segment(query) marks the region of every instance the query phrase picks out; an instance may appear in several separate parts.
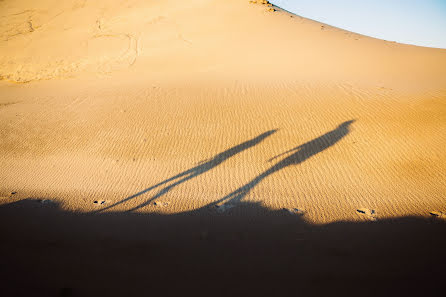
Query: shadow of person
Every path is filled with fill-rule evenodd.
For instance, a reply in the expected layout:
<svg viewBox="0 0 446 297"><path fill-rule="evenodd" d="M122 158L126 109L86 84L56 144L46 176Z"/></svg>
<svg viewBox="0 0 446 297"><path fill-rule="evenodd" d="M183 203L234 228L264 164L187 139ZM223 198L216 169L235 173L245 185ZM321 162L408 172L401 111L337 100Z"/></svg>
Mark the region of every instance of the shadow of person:
<svg viewBox="0 0 446 297"><path fill-rule="evenodd" d="M159 183L132 195L120 201L94 212L100 212L114 207L134 199L146 193L159 187L164 186L158 193L144 202L133 208L127 211L134 211L149 204L168 192L173 188L189 180L209 171L235 155L258 144L266 138L276 132L278 130L274 129L261 134L256 137L231 148L218 154L211 158L201 162L196 166L167 179ZM165 185L171 182L173 182L169 185Z"/></svg>
<svg viewBox="0 0 446 297"><path fill-rule="evenodd" d="M349 126L356 120L350 120L341 124L335 129L321 136L299 146L289 150L270 159L269 162L284 155L292 154L283 159L252 180L226 196L217 201L213 202L210 206L214 206L223 204L230 205L238 202L244 198L249 192L253 188L265 178L286 167L299 164L334 145L349 133Z"/></svg>

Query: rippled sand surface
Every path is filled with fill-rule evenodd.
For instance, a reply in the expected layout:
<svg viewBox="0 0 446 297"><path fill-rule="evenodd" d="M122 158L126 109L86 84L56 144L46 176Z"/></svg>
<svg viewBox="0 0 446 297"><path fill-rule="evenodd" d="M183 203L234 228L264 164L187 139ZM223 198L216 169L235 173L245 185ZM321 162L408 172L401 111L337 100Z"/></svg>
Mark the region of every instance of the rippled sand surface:
<svg viewBox="0 0 446 297"><path fill-rule="evenodd" d="M419 47L371 38L316 22L267 5L243 0L187 1L22 1L0 1L0 206L5 221L19 219L23 213L8 217L9 209L29 209L28 199L35 202L31 218L56 205L60 212L50 212L47 227L57 225L55 217L77 214L110 218L114 214L166 215L166 220L189 215L200 217L234 215L243 225L261 213L294 215L310 226L332 226L326 241L341 234L341 227L326 224L385 222L383 228L359 230L357 234L387 230L390 243L391 220L409 216L443 219L446 214L446 50ZM60 224L76 233L91 222L63 219ZM114 226L121 232L101 234L120 240L133 231L92 220L99 225ZM196 230L198 238L220 238L200 225ZM126 228L141 221L122 219ZM55 238L66 238L55 231Z"/></svg>

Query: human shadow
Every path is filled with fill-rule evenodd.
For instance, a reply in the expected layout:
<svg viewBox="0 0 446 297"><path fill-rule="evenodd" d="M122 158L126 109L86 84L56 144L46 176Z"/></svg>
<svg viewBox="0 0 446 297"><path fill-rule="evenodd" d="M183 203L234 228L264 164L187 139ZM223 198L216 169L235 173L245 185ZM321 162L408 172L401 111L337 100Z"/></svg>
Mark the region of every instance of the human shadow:
<svg viewBox="0 0 446 297"><path fill-rule="evenodd" d="M293 153L277 163L256 177L252 180L226 196L214 202L212 205L219 205L224 204L228 205L239 202L258 184L264 179L273 174L289 166L300 164L313 156L329 148L337 143L349 133L349 126L356 120L350 120L343 123L333 130L321 136L303 144L287 151L272 158L268 161L271 161L284 155Z"/></svg>
<svg viewBox="0 0 446 297"><path fill-rule="evenodd" d="M222 152L209 159L202 161L196 166L180 173L165 180L128 197L120 201L95 212L101 212L132 200L146 193L159 187L164 186L159 192L139 205L128 210L129 211L133 211L141 208L149 204L167 193L172 189L194 178L211 170L230 158L258 144L266 138L276 132L278 130L274 129L261 134L256 137ZM174 182L168 185L169 182Z"/></svg>

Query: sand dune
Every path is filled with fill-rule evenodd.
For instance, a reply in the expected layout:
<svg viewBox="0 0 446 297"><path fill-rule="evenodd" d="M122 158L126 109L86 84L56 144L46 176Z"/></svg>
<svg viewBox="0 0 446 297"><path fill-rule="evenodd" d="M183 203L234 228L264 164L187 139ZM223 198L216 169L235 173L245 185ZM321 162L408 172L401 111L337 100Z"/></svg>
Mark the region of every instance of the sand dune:
<svg viewBox="0 0 446 297"><path fill-rule="evenodd" d="M50 197L63 203L66 208L86 211L95 209L94 201L100 199L116 204L115 210L131 209L144 204L140 211L154 211L149 202L155 196L172 202L166 210L175 212L192 209L218 201L272 168L278 168L257 182L242 196L245 201L259 201L272 208L300 206L308 210L307 218L313 222L360 219L354 209L361 207L377 209L381 218L408 215L428 215L429 211L443 211L446 203L445 155L446 133L446 51L398 44L362 36L315 22L266 5L233 0L229 1L165 1L158 3L143 1L70 1L2 1L1 77L6 81L1 84L1 184L2 197L15 190L20 197ZM330 135L345 121L354 121L340 139L332 140ZM271 130L277 130L260 142L240 150L240 146ZM169 178L178 174L181 181L168 186ZM165 190L148 189L165 180ZM275 160L270 158L287 151ZM295 155L300 161L290 161Z"/></svg>
<svg viewBox="0 0 446 297"><path fill-rule="evenodd" d="M62 211L103 215L128 211L171 215L208 209L210 215L238 213L244 203L259 205L271 212L287 209L300 215L307 224L324 224L342 221L361 222L386 220L407 216L431 217L431 212L446 214L446 50L405 45L363 36L298 16L276 7L246 0L132 1L36 1L0 1L0 202L3 207L26 198L43 199L59 205Z"/></svg>

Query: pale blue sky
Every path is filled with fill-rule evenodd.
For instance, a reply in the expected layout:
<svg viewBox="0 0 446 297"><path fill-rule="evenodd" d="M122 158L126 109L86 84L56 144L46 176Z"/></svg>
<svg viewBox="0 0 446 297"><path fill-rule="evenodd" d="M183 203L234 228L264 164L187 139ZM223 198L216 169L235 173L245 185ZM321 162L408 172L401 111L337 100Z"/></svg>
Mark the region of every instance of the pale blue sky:
<svg viewBox="0 0 446 297"><path fill-rule="evenodd" d="M446 48L446 0L269 0L274 4L298 15L354 32L386 40L431 47Z"/></svg>

